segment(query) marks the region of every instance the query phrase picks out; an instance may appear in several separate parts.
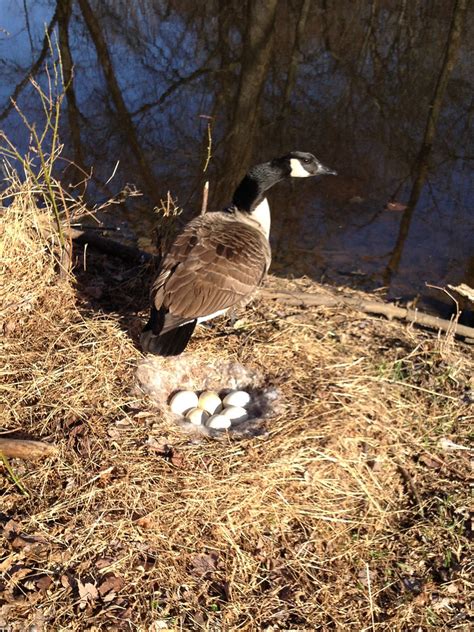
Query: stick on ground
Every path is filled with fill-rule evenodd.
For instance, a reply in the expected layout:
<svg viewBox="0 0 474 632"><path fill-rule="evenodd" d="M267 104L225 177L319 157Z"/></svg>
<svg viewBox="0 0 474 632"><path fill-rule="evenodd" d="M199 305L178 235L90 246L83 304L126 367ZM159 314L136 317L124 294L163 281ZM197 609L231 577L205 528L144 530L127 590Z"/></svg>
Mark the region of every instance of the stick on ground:
<svg viewBox="0 0 474 632"><path fill-rule="evenodd" d="M55 455L58 451L57 447L53 444L40 441L6 438L0 438L0 453L9 458L19 458L27 460L32 460Z"/></svg>

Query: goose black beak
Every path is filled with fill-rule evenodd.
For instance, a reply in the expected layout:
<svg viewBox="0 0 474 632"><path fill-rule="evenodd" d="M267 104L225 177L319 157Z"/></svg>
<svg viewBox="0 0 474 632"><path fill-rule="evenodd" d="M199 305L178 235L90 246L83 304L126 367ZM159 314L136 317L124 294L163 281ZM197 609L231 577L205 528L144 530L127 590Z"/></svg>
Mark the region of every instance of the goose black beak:
<svg viewBox="0 0 474 632"><path fill-rule="evenodd" d="M323 165L324 164L319 163L315 175L338 175L336 171Z"/></svg>

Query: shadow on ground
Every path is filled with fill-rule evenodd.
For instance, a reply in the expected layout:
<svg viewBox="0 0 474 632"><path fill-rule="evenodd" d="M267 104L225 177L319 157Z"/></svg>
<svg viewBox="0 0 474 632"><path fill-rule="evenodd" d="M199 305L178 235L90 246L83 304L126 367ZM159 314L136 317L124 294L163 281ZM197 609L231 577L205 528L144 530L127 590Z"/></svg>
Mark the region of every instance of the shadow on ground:
<svg viewBox="0 0 474 632"><path fill-rule="evenodd" d="M73 274L76 281L76 290L79 301L78 306L90 313L109 315L113 314L123 330L130 336L136 347L140 349L139 340L141 331L148 317L149 299L149 288L157 267L153 261L145 263L138 263L134 261L126 261L121 257L105 254L94 248L88 248L81 245L74 245Z"/></svg>

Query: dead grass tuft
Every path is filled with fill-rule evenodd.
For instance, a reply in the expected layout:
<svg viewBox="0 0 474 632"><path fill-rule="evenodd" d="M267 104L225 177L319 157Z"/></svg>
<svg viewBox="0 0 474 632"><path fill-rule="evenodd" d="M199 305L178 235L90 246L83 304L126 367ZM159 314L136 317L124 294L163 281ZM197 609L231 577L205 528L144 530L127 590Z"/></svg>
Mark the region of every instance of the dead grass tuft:
<svg viewBox="0 0 474 632"><path fill-rule="evenodd" d="M2 358L1 395L2 429L58 443L61 457L39 463L12 461L12 466L30 495L26 498L3 470L1 522L5 538L0 547L0 625L23 631L28 623L47 630L355 630L468 629L470 588L468 537L472 529L468 511L469 441L472 424L472 356L459 344L448 345L396 323L329 309L304 310L265 301L246 311L236 330L224 324L196 336L190 352L204 360L235 360L269 380L281 393L282 413L268 421L266 436L218 441L186 436L144 396L134 394L136 368L141 355L123 328L123 318L115 311L100 312L87 305L72 276L61 280L47 213L37 207L34 187L14 181L0 210ZM275 286L311 290L312 282L270 279ZM94 259L88 259L89 274L94 275Z"/></svg>

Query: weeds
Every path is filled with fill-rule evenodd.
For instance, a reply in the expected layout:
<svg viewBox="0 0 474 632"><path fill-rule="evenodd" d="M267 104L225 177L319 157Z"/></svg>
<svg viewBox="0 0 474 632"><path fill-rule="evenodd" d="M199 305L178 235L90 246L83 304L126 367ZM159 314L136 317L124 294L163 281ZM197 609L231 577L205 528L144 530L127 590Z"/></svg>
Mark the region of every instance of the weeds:
<svg viewBox="0 0 474 632"><path fill-rule="evenodd" d="M53 174L53 168L61 152L62 147L59 138L59 126L61 109L64 98L64 89L60 59L50 65L45 65L45 73L47 80L47 90L43 90L37 81L31 77L30 82L40 102L43 115L43 120L39 126L26 117L15 102L14 107L29 136L29 150L26 155L22 155L4 131L0 129L0 154L4 167L5 172L11 177L13 172L20 168L24 179L31 182L40 198L39 205L43 204L53 215L55 219L57 232L61 246L65 248L65 239L63 231L63 217L67 212L67 206L59 203L62 196L57 194L63 189ZM51 58L55 59L50 41Z"/></svg>

